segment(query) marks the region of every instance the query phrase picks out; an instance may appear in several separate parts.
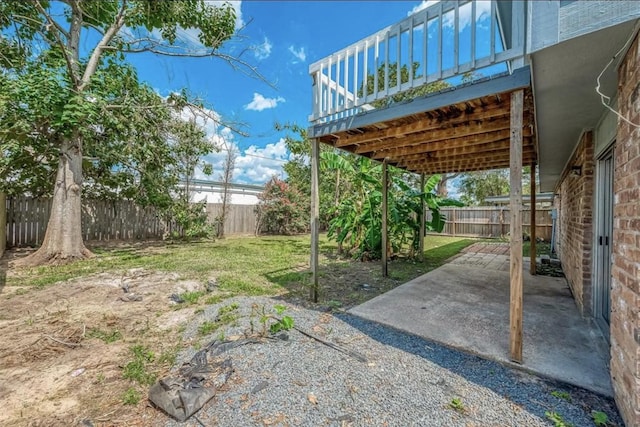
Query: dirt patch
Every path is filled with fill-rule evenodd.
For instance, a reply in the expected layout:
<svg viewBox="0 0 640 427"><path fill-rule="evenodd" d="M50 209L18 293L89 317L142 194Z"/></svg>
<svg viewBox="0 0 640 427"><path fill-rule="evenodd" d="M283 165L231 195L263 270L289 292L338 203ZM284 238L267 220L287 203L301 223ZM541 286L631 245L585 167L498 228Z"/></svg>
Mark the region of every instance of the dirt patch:
<svg viewBox="0 0 640 427"><path fill-rule="evenodd" d="M175 354L181 347L191 344L180 342L181 326L194 317L194 307L171 304L171 294L204 289L199 283L181 280L176 274L151 272L136 268L123 274L102 273L42 288L6 286L0 289L0 379L0 398L4 403L0 416L0 425L24 426L49 425L76 425L88 419L95 425L149 425L166 418L146 403L146 388L123 378L122 369L131 359L131 346L140 344L153 351L158 362L153 367L155 375L162 375L172 364L171 356L164 364L158 361L163 354ZM142 399L135 405L123 405L123 394L132 387L141 390Z"/></svg>

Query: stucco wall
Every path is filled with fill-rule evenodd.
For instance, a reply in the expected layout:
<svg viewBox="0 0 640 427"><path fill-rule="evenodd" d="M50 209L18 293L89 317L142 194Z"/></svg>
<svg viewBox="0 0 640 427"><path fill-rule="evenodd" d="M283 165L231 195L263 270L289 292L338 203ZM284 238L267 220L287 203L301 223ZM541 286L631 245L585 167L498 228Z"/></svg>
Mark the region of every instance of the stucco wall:
<svg viewBox="0 0 640 427"><path fill-rule="evenodd" d="M593 151L594 145L592 132L588 131L583 133L580 141L561 182L555 206L558 210L558 243L557 248L559 257L562 263L563 269L581 314L587 316L592 315L592 282L591 278L592 250L593 179L594 168ZM581 171L576 170L572 172L572 167L579 167Z"/></svg>
<svg viewBox="0 0 640 427"><path fill-rule="evenodd" d="M611 305L611 373L616 401L627 426L640 426L640 129L631 126L619 119L614 158L614 218ZM635 123L640 123L640 44L637 36L619 69L618 104L622 115Z"/></svg>

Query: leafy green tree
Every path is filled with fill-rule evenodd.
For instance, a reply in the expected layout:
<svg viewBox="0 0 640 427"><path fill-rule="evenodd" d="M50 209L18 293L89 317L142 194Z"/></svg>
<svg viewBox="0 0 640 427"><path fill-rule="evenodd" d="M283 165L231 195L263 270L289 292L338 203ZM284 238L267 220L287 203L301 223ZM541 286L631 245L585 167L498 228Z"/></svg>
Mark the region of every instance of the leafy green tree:
<svg viewBox="0 0 640 427"><path fill-rule="evenodd" d="M432 93L440 91L451 87L451 84L443 80L424 84L418 87L406 90L380 100L375 101L371 104L378 109L396 103L412 99ZM388 64L388 86L390 89L398 87L397 62ZM378 91L383 91L385 87L385 73L386 69L384 65L380 65L377 71L378 80L377 85ZM373 94L376 86L375 77L373 74L369 74L366 81L367 95ZM400 67L400 83L403 84L409 82L409 71L407 65L405 64ZM412 66L413 79L420 77L418 74L419 62L414 62ZM358 92L359 96L364 96L364 91L362 86Z"/></svg>
<svg viewBox="0 0 640 427"><path fill-rule="evenodd" d="M462 193L461 200L467 205L474 205L478 206L486 204L486 198L493 196L502 196L509 195L510 186L509 169L492 170L465 173L461 177L458 186L459 193ZM523 191L526 193L530 186L530 166L523 167L522 180Z"/></svg>
<svg viewBox="0 0 640 427"><path fill-rule="evenodd" d="M0 139L3 161L0 165L4 187L19 187L23 185L53 191L51 215L42 246L37 252L21 261L25 265L35 265L47 262L66 262L91 256L82 239L81 226L81 198L85 171L90 171L100 184L109 181L108 188L117 188L127 180L140 179L139 189L151 204L166 196L154 190L164 173L155 165L171 149L165 146L156 147L152 144L135 145L141 141L160 141L168 138L166 125L172 117L168 104L180 110L188 103L180 95L163 103L150 87L139 83L134 69L125 62L126 53L143 52L176 55L215 56L229 61L234 59L218 50L235 32L235 11L229 4L214 6L202 0L164 1L142 0L62 0L0 1L0 38L2 47L0 79L3 89L0 99ZM177 37L181 28L198 30L202 49L195 53ZM130 156L123 160L112 156L119 149ZM126 168L136 169L140 175L122 173Z"/></svg>

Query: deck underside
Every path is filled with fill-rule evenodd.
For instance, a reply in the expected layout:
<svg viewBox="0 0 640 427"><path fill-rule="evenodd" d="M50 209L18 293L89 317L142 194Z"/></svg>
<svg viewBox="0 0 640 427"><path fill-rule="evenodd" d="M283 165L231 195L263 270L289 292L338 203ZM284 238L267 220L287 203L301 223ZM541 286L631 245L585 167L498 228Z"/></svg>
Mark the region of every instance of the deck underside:
<svg viewBox="0 0 640 427"><path fill-rule="evenodd" d="M518 76L511 75L415 100L408 103L368 112L352 118L342 119L341 123L316 125L309 133L322 142L350 152L380 161L386 159L387 163L412 172L430 174L472 171L505 168L509 167L509 149L511 118L511 92L524 89L522 161L526 165L535 164L537 158L534 119L534 103L529 80L523 78L524 71Z"/></svg>

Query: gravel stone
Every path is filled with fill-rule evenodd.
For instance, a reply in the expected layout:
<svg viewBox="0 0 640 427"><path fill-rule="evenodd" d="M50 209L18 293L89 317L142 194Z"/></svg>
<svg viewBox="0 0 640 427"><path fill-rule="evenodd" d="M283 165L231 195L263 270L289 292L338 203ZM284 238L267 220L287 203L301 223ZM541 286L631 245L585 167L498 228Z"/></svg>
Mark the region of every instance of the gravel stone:
<svg viewBox="0 0 640 427"><path fill-rule="evenodd" d="M325 345L294 330L288 332L288 339L266 339L259 343L234 348L223 355L232 358L234 373L211 401L193 417L184 423L169 421L166 426L372 426L553 426L545 413L556 412L567 423L576 427L593 426L591 410L607 412L611 425L623 425L612 399L606 398L581 389L547 380L465 353L344 313L330 313L292 305L282 301L263 297L238 297L210 306L185 329L185 340L198 339L205 344L224 333L225 338L242 334L250 330L251 307L254 303L274 314L273 305L281 304L288 308L284 314L293 317L296 326L319 337L365 356L368 362L362 362ZM198 326L206 320L214 322L221 307L226 307L237 302L238 321L204 337L198 337ZM192 357L196 350L192 348L178 356L178 366ZM553 391L568 392L571 402L552 395ZM454 409L451 405L453 399L459 399L463 409ZM253 322L256 329L261 325L254 315Z"/></svg>

